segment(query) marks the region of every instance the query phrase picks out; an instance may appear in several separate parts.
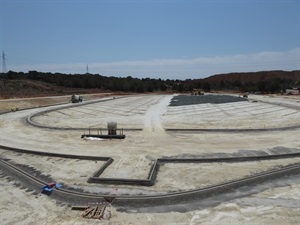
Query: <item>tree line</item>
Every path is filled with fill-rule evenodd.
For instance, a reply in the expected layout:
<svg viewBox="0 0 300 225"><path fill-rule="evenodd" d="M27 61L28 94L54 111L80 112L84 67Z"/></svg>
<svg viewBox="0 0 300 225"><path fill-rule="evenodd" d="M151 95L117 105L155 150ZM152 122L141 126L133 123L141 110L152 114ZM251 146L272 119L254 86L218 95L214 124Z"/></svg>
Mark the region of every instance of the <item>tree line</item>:
<svg viewBox="0 0 300 225"><path fill-rule="evenodd" d="M138 92L139 93L164 91L175 92L193 92L196 90L207 92L214 91L226 91L247 92L278 93L286 89L300 85L300 71L291 71L297 75L289 77L288 72L282 71L282 76L278 74L278 70L275 77L269 76L264 76L263 72L255 73L251 73L253 80L245 79L244 81L243 77L249 76L249 72L239 77L227 75L219 75L210 77L203 79L193 79L180 80L144 78L140 79L129 76L125 77L109 77L98 74L68 74L30 71L26 73L10 71L9 72L0 74L0 78L5 80L16 80L25 79L43 81L54 85L72 88L95 89L100 89L104 91ZM270 74L270 72L264 72L266 73Z"/></svg>

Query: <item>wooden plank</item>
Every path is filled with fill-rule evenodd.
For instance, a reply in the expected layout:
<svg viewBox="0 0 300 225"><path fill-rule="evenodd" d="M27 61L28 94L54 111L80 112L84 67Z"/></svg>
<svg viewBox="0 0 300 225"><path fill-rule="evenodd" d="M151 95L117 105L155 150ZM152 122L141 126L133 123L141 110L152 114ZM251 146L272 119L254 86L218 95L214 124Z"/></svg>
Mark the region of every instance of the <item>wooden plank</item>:
<svg viewBox="0 0 300 225"><path fill-rule="evenodd" d="M97 210L97 206L95 207L94 207L92 211L89 213L88 217L89 219L94 217L95 214Z"/></svg>
<svg viewBox="0 0 300 225"><path fill-rule="evenodd" d="M86 210L89 206L72 206L71 210L75 210L82 211Z"/></svg>
<svg viewBox="0 0 300 225"><path fill-rule="evenodd" d="M80 215L84 218L92 219L90 218L97 219L102 219L106 208L106 205L103 205L99 206L88 206L85 211Z"/></svg>
<svg viewBox="0 0 300 225"><path fill-rule="evenodd" d="M83 217L87 217L89 213L90 214L93 210L95 208L91 207L88 207L82 214L81 216Z"/></svg>
<svg viewBox="0 0 300 225"><path fill-rule="evenodd" d="M99 219L103 218L104 213L106 206L101 206L103 207L98 207L98 210L94 217L95 219Z"/></svg>

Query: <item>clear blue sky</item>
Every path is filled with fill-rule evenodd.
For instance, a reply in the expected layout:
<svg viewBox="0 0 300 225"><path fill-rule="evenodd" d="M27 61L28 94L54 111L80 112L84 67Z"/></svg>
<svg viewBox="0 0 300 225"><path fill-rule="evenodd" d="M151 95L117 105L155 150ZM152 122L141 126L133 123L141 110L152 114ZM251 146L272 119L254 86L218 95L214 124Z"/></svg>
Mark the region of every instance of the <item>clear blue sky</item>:
<svg viewBox="0 0 300 225"><path fill-rule="evenodd" d="M1 27L0 32L0 50L5 52L7 70L20 71L36 70L46 72L79 73L85 73L87 63L90 73L97 73L108 76L124 76L179 79L200 78L220 73L269 70L300 70L300 0L163 0L0 0Z"/></svg>

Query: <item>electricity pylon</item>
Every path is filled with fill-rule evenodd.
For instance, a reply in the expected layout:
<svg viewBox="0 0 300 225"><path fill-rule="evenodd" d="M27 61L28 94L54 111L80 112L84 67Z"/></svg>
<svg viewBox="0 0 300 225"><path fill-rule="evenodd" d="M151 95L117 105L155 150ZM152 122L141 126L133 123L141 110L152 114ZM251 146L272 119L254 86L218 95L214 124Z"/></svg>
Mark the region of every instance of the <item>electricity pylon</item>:
<svg viewBox="0 0 300 225"><path fill-rule="evenodd" d="M6 65L6 55L3 50L2 55L2 73L6 73L7 72Z"/></svg>

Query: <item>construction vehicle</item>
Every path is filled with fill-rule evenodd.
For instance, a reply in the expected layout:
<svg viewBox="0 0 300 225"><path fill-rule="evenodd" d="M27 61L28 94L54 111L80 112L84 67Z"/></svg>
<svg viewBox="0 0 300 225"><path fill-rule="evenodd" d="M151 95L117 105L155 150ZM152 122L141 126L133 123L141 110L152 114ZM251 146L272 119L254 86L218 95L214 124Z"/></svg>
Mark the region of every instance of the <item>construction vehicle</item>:
<svg viewBox="0 0 300 225"><path fill-rule="evenodd" d="M69 100L73 103L77 103L82 102L82 97L78 95L72 95L71 100Z"/></svg>

